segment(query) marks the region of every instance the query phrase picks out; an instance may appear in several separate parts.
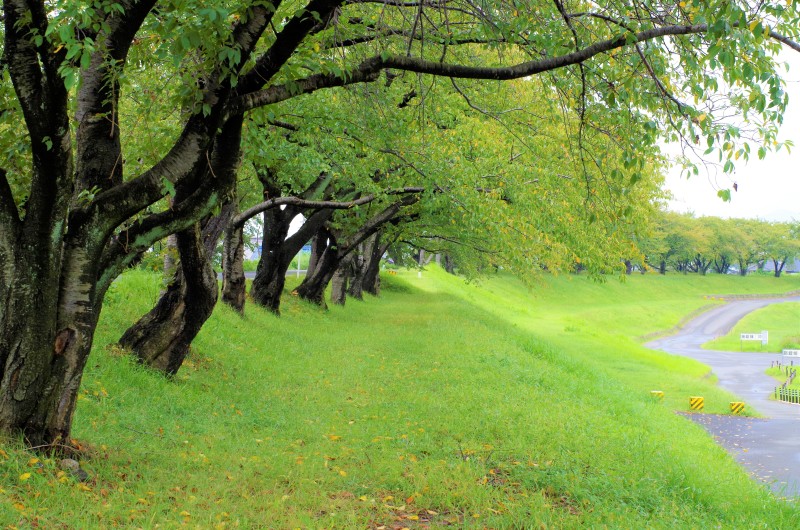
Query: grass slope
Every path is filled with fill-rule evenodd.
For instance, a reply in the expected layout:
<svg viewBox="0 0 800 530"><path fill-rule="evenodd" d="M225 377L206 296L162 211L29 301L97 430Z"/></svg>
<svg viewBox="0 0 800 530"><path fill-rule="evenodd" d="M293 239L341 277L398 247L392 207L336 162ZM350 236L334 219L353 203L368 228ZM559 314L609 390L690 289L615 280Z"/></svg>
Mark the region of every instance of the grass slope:
<svg viewBox="0 0 800 530"><path fill-rule="evenodd" d="M280 319L249 305L245 319L220 306L201 332L189 361L174 381L164 380L107 346L157 297L158 278L140 273L127 273L111 291L85 376L73 434L86 449L82 463L93 479L80 485L58 471L55 462L30 453L11 440L0 451L0 520L9 527L84 528L138 527L263 528L573 528L594 527L627 528L788 528L800 526L800 512L755 484L698 426L671 412L686 409L688 394L704 394L711 410L723 411L730 396L714 387L701 364L644 349L636 337L675 326L684 315L709 303L702 295L711 293L788 291L797 288L797 282L713 277L632 277L625 283L597 284L569 276L552 278L532 292L506 276L472 287L437 270L385 278L383 296L323 312L290 298ZM652 402L648 391L656 386L668 393L663 403Z"/></svg>
<svg viewBox="0 0 800 530"><path fill-rule="evenodd" d="M704 348L726 351L751 351L780 352L784 349L795 349L800 348L800 303L789 302L769 306L746 315L728 334L705 344ZM769 343L762 346L758 341L740 341L740 333L760 333L766 329L769 333Z"/></svg>

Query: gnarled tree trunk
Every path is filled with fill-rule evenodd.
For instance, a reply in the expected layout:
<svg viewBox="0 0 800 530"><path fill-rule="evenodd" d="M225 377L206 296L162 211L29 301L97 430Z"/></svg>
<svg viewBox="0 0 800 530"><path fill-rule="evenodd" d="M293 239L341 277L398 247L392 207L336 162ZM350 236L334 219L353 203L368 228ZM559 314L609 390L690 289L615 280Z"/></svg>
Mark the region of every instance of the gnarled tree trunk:
<svg viewBox="0 0 800 530"><path fill-rule="evenodd" d="M216 249L220 236L232 217L235 207L232 202L226 202L218 215L207 219L201 226L198 222L192 227L176 233L177 245L180 263L179 271L158 300L154 308L128 329L119 340L121 346L132 351L141 362L169 375L175 375L189 351L192 342L212 312L218 296L218 287L216 274L211 263L211 258ZM219 136L211 162L217 180L232 187L235 182L241 139L242 117L228 121ZM176 208L186 196L191 197L192 189L179 189L175 199Z"/></svg>
<svg viewBox="0 0 800 530"><path fill-rule="evenodd" d="M217 299L217 282L216 275L202 243L200 226L196 223L195 227L179 232L176 236L180 259L179 268L175 276L152 310L127 330L120 339L120 345L133 351L142 362L171 376L177 372L189 351L190 346L203 324L211 314Z"/></svg>

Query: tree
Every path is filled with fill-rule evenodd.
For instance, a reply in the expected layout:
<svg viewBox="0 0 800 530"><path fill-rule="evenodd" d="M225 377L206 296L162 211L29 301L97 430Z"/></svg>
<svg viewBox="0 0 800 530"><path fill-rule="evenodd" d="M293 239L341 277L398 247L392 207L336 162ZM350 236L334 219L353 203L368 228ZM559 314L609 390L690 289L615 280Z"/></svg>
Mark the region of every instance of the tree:
<svg viewBox="0 0 800 530"><path fill-rule="evenodd" d="M787 262L796 258L800 253L800 242L798 235L797 227L791 223L773 223L765 226L763 243L765 256L772 262L774 275L776 278L780 276Z"/></svg>
<svg viewBox="0 0 800 530"><path fill-rule="evenodd" d="M761 226L763 222L755 220L745 219L733 219L730 227L734 241L735 253L735 258L738 268L738 274L741 276L746 276L749 270L750 265L756 262L759 251L756 234L761 231Z"/></svg>
<svg viewBox="0 0 800 530"><path fill-rule="evenodd" d="M68 440L76 397L105 292L113 279L156 241L189 228L221 206L234 184L227 167L214 165L226 155L217 148L225 142L239 143L242 116L253 109L325 88L378 80L383 72L407 71L445 77L505 80L550 73L550 90L561 94L579 116L632 116L625 110L643 109L639 117L648 132L621 145L627 165L639 165L636 148L654 143L661 125L693 142L703 136L731 167L736 153L748 157L738 129L721 124L703 104L718 93L728 93L739 110L768 124L759 131L770 146L786 99L769 54L797 29L795 6L783 3L703 2L612 3L599 10L581 5L573 12L561 2L531 2L524 6L501 3L489 12L467 2L349 2L328 0L218 3L212 7L194 0L156 6L155 0L78 1L3 0L3 89L9 111L2 114L4 151L25 142L26 157L4 163L0 177L0 351L0 431L23 433L32 445ZM173 75L158 77L170 85L163 107L180 133L164 141L151 166L138 169L132 161L140 158L125 141L133 132L119 118L150 106L153 98L127 99L126 93L144 93L156 65ZM490 65L471 62L477 50L498 50ZM722 90L716 78L720 72L727 85Z"/></svg>

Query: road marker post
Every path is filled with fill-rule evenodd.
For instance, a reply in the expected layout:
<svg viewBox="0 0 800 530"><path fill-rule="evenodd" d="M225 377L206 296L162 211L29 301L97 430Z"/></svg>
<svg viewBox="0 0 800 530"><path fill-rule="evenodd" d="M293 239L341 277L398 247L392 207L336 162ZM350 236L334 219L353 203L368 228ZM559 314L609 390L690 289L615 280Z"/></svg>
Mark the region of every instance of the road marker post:
<svg viewBox="0 0 800 530"><path fill-rule="evenodd" d="M744 411L745 403L743 402L730 402L730 409L733 415L734 414L740 414Z"/></svg>
<svg viewBox="0 0 800 530"><path fill-rule="evenodd" d="M697 396L692 396L689 398L690 410L702 410L704 406L704 398Z"/></svg>

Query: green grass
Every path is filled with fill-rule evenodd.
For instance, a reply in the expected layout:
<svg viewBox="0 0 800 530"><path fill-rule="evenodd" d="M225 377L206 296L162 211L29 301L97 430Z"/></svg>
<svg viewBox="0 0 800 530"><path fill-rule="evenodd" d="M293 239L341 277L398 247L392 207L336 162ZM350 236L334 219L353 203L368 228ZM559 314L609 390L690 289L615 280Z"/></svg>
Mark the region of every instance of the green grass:
<svg viewBox="0 0 800 530"><path fill-rule="evenodd" d="M784 366L768 368L765 372L768 375L774 378L778 383L782 384L787 381L789 375L789 371L798 369L788 364ZM795 378L787 387L791 389L800 389L800 378Z"/></svg>
<svg viewBox="0 0 800 530"><path fill-rule="evenodd" d="M775 304L755 311L747 315L726 335L705 344L704 348L726 351L751 351L780 352L784 349L800 349L800 303L788 303ZM740 333L759 333L766 329L769 333L769 343L763 346L757 341L740 341Z"/></svg>
<svg viewBox="0 0 800 530"><path fill-rule="evenodd" d="M118 280L109 297L83 381L73 436L86 448L81 464L93 477L84 488L59 474L54 461L38 458L10 440L0 454L0 520L9 527L78 528L142 527L253 528L462 528L790 528L800 526L800 511L761 488L698 426L672 412L688 409L687 395L705 395L708 409L722 413L731 396L717 389L701 364L642 348L641 336L676 326L685 315L717 301L702 298L711 293L789 291L799 286L791 280L639 276L598 284L573 276L552 277L531 290L503 275L475 287L433 268L418 279L416 272L384 277L383 296L321 311L288 296L280 319L249 305L244 319L219 306L197 340L191 357L173 382L163 379L107 346L156 299L159 278L135 271ZM656 387L666 392L665 402L653 402L648 391Z"/></svg>

